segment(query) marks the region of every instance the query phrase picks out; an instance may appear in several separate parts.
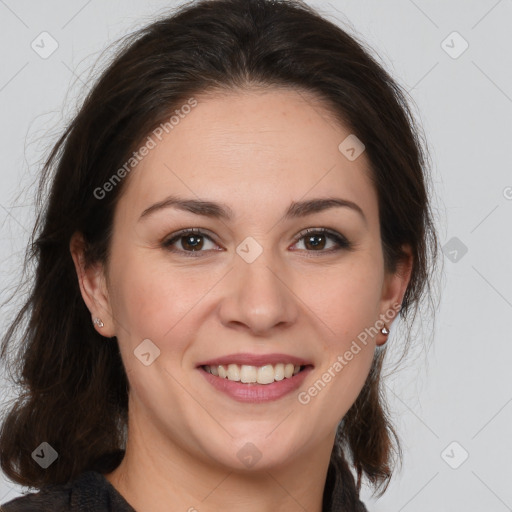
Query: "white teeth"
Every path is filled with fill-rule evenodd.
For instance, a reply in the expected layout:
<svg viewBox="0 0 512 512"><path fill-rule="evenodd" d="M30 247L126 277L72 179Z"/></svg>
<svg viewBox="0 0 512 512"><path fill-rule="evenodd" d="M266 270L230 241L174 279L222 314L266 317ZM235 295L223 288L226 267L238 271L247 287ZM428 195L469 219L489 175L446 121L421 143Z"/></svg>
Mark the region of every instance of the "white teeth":
<svg viewBox="0 0 512 512"><path fill-rule="evenodd" d="M246 383L253 383L257 382L257 368L254 366L242 365L240 368L240 378L241 382Z"/></svg>
<svg viewBox="0 0 512 512"><path fill-rule="evenodd" d="M214 366L204 366L205 370L213 375L233 381L245 383L250 383L269 384L275 381L280 381L286 378L290 378L298 373L301 367L298 365L296 366L291 363L286 364L281 363L274 365L266 365L259 367L248 365L244 365L230 364L226 366L222 365Z"/></svg>
<svg viewBox="0 0 512 512"><path fill-rule="evenodd" d="M283 380L285 376L284 373L284 364L280 363L280 364L275 365L274 370L274 379L277 381Z"/></svg>
<svg viewBox="0 0 512 512"><path fill-rule="evenodd" d="M257 382L261 384L269 384L273 382L274 382L274 378L275 374L274 369L272 365L265 365L267 366L260 367L257 372Z"/></svg>
<svg viewBox="0 0 512 512"><path fill-rule="evenodd" d="M241 379L240 372L240 368L235 364L229 364L228 366L227 373L227 377L229 380L236 381L240 381Z"/></svg>

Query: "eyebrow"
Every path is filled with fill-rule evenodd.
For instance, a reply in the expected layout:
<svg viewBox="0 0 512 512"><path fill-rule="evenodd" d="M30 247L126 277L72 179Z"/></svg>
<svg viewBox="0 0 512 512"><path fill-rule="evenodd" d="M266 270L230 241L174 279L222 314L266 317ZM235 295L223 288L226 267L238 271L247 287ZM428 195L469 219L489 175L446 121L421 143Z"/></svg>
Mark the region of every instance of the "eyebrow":
<svg viewBox="0 0 512 512"><path fill-rule="evenodd" d="M193 213L197 215L221 219L228 221L233 220L235 216L231 208L224 204L211 201L181 198L176 196L170 196L152 205L143 211L139 219L139 221L158 211L168 208L173 208ZM291 203L283 217L283 221L295 218L300 218L336 207L342 207L351 209L359 214L366 224L367 220L362 209L355 203L349 200L334 197L318 198Z"/></svg>

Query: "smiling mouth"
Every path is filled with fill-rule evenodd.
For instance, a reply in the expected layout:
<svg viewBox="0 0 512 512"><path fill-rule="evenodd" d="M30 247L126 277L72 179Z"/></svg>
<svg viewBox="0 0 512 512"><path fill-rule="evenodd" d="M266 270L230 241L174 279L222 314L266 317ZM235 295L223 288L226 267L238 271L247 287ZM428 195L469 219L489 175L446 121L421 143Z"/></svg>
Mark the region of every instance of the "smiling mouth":
<svg viewBox="0 0 512 512"><path fill-rule="evenodd" d="M231 364L225 365L206 365L200 366L203 370L210 374L220 378L235 382L240 382L246 384L270 384L292 378L296 375L312 365L295 365L291 363L280 363L274 365L270 364L258 366Z"/></svg>

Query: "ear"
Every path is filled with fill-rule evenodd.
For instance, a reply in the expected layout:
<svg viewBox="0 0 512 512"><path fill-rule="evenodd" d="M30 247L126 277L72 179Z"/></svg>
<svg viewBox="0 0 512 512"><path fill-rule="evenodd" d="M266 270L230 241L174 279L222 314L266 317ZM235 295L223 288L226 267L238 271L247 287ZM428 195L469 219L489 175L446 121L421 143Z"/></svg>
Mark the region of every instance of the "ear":
<svg viewBox="0 0 512 512"><path fill-rule="evenodd" d="M381 298L381 315L388 329L399 311L398 307L401 305L410 280L413 267L413 257L411 249L409 245L403 245L402 249L404 256L397 264L395 272L391 273L386 273L383 284ZM379 333L376 339L376 344L379 346L384 344L387 340L387 336ZM393 311L395 312L391 320L386 320L389 319Z"/></svg>
<svg viewBox="0 0 512 512"><path fill-rule="evenodd" d="M91 321L95 318L99 318L104 323L102 328L94 324L97 331L102 335L108 337L113 337L115 335L110 302L107 288L103 265L99 263L94 265L86 265L85 260L85 250L86 244L81 233L77 232L73 234L70 243L70 250L74 263L81 293L83 299L92 316Z"/></svg>

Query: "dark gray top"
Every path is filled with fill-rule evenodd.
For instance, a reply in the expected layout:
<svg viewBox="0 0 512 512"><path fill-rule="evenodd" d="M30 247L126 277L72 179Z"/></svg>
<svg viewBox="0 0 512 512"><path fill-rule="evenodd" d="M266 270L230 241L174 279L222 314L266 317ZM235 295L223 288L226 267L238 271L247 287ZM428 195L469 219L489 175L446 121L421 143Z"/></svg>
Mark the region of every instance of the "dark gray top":
<svg viewBox="0 0 512 512"><path fill-rule="evenodd" d="M121 512L136 512L123 497L101 473L92 470L83 472L71 482L65 484L44 486L39 492L18 497L0 506L1 512ZM361 501L354 509L350 511L343 507L340 493L335 490L333 494L333 500L332 505L324 505L324 512L369 512Z"/></svg>

